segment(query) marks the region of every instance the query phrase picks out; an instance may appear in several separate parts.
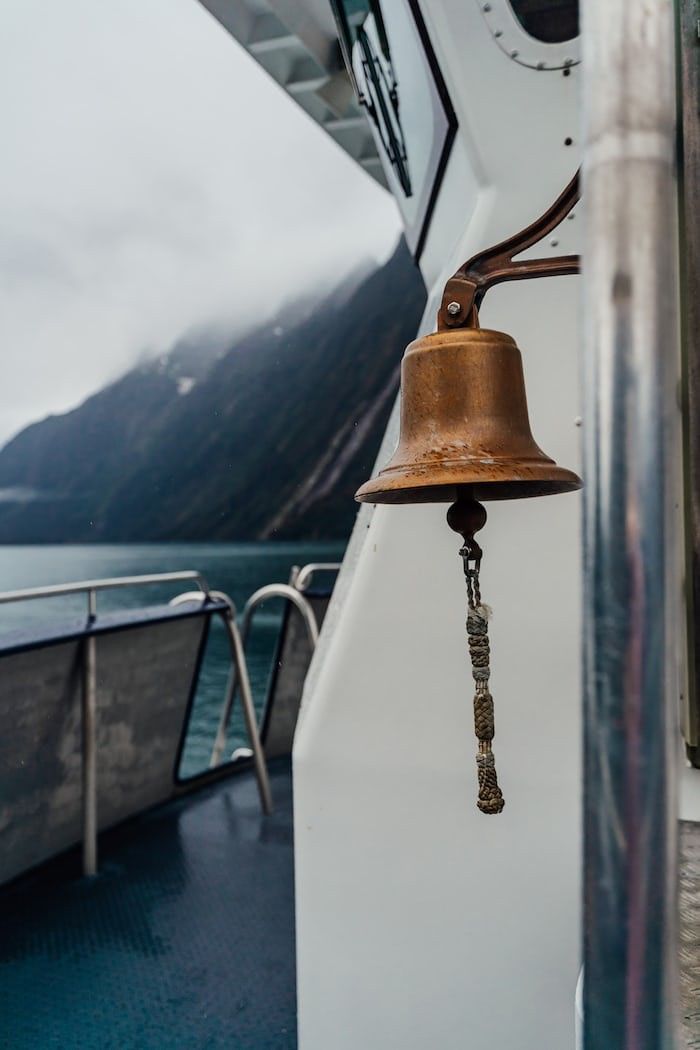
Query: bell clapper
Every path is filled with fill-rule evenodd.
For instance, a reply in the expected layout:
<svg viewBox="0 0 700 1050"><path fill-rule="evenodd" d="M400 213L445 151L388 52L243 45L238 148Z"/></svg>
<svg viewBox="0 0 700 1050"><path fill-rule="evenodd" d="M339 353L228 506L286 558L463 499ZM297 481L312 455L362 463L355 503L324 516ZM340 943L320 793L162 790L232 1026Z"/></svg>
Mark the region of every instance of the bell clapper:
<svg viewBox="0 0 700 1050"><path fill-rule="evenodd" d="M463 561L468 597L467 631L473 677L475 682L474 711L475 733L479 743L479 749L476 757L479 787L477 806L483 813L496 814L503 810L505 801L498 783L492 746L495 731L493 699L489 690L490 666L490 651L488 635L488 609L482 604L480 586L480 572L482 550L473 535L485 525L487 518L486 509L472 496L471 486L464 486L459 493L457 501L450 506L447 515L448 526L462 536L465 545L459 550Z"/></svg>

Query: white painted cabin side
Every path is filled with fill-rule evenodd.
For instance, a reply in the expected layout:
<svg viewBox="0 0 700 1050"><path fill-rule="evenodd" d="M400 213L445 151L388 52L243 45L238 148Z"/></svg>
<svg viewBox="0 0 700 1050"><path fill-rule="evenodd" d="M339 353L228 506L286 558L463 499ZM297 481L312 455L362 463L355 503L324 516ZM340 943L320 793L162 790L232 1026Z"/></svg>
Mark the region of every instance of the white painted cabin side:
<svg viewBox="0 0 700 1050"><path fill-rule="evenodd" d="M495 751L507 807L500 817L483 816L476 808L472 687L465 633L466 597L457 540L445 524L446 505L385 507L361 511L320 647L306 687L294 754L299 1030L303 1050L462 1048L512 1050L573 1046L574 996L579 964L580 833L579 496L562 496L487 504L482 581L485 600L492 606L492 688L496 705ZM579 165L578 69L542 71L514 62L499 46L477 2L422 5L425 21L459 125L422 253L421 266L430 294L422 331L432 331L444 281L466 258L532 222L558 195ZM578 277L506 285L488 294L480 323L513 334L522 350L534 438L556 461L576 470L579 464ZM556 245L537 246L533 254L565 254L579 250L579 215L555 232ZM385 462L397 436L396 411L380 459Z"/></svg>

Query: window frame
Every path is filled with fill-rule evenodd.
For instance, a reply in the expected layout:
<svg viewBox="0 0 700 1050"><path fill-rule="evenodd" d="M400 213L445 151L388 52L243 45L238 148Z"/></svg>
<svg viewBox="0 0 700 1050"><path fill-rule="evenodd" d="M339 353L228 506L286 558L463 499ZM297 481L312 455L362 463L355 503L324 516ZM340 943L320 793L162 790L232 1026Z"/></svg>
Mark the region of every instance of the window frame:
<svg viewBox="0 0 700 1050"><path fill-rule="evenodd" d="M428 187L427 198L422 214L410 228L405 224L407 240L410 234L415 238L414 257L419 262L424 247L433 213L447 165L458 129L458 120L421 13L418 0L405 0L408 15L412 20L445 121L445 130L431 181L424 184ZM353 67L353 48L355 43L342 0L329 0L336 23L341 53L358 101L366 109ZM393 173L401 184L401 180L369 112L367 116L374 133L381 145L380 154L382 161ZM380 0L369 0L370 12L383 23ZM386 39L386 51L381 47L391 68L390 42ZM412 196L413 188L406 194L406 186L401 186L406 198ZM406 160L410 172L410 155ZM398 0L388 0L390 4Z"/></svg>
<svg viewBox="0 0 700 1050"><path fill-rule="evenodd" d="M473 0L478 6L496 44L510 59L518 64L540 72L561 70L578 65L581 60L581 41L580 34L570 40L556 43L547 43L529 34L522 25L509 0L490 0L489 4L480 0Z"/></svg>

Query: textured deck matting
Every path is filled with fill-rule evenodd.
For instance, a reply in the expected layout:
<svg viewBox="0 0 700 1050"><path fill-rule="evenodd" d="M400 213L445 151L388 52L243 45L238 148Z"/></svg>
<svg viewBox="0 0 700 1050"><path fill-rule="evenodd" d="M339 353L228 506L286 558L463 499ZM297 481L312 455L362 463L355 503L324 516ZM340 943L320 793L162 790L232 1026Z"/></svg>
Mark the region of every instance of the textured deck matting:
<svg viewBox="0 0 700 1050"><path fill-rule="evenodd" d="M270 771L276 810L271 818L261 818L254 781L246 773L154 812L113 834L102 848L101 874L92 882L64 877L50 882L43 872L0 894L0 1048L47 1050L214 1050L285 1050L296 1047L291 790L290 765L276 763Z"/></svg>

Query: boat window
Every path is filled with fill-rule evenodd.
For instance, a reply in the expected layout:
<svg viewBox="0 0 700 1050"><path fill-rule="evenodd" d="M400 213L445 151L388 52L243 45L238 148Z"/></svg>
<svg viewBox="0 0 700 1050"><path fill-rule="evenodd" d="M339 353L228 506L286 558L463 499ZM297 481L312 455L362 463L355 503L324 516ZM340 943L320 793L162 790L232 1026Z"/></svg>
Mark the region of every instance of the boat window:
<svg viewBox="0 0 700 1050"><path fill-rule="evenodd" d="M358 95L373 123L385 153L393 167L403 193L408 197L413 195L403 131L399 111L398 86L394 72L386 28L378 0L338 0L337 6L339 22L345 38L345 46L350 57L354 46L358 45L362 71L362 77L355 78Z"/></svg>
<svg viewBox="0 0 700 1050"><path fill-rule="evenodd" d="M454 135L456 119L419 10L395 0L331 0L337 24L342 52L360 104L365 109L383 165L385 178L396 199L402 214L409 246L419 255L426 233L436 193Z"/></svg>
<svg viewBox="0 0 700 1050"><path fill-rule="evenodd" d="M519 22L528 34L544 43L559 43L573 39L579 35L579 0L510 0L511 7Z"/></svg>
<svg viewBox="0 0 700 1050"><path fill-rule="evenodd" d="M412 189L402 125L399 115L398 91L390 61L383 63L373 45L371 36L361 27L358 32L358 40L362 56L362 65L365 83L365 90L361 98L376 128L386 154L394 168L404 194L409 198L412 194Z"/></svg>
<svg viewBox="0 0 700 1050"><path fill-rule="evenodd" d="M372 16L376 25L378 38L382 51L387 59L390 60L388 40L380 6L377 0L339 0L338 5L342 13L342 20L345 26L350 45L354 44L360 36L362 28L368 16Z"/></svg>

